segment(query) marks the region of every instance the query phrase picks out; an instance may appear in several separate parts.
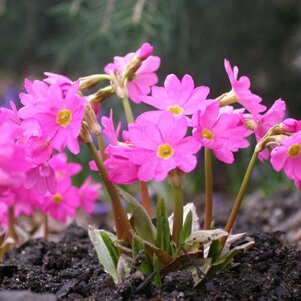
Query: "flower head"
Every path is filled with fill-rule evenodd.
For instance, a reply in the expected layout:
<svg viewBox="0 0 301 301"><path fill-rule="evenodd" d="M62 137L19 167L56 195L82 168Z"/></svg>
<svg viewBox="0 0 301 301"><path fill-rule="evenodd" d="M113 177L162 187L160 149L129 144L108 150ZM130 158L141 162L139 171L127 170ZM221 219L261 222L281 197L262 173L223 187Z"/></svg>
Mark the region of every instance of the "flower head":
<svg viewBox="0 0 301 301"><path fill-rule="evenodd" d="M157 121L162 114L167 111L173 114L175 117L191 115L195 113L199 109L207 103L206 98L209 93L209 88L204 86L196 87L195 89L193 80L191 76L186 74L182 79L183 80L178 79L176 75L170 73L165 80L164 87L152 87L152 96L141 96L141 100L146 103L160 110L158 111L152 111L141 114L140 118L152 120Z"/></svg>
<svg viewBox="0 0 301 301"><path fill-rule="evenodd" d="M300 183L301 179L301 133L300 131L290 136L282 139L280 146L274 148L271 153L271 163L274 169L278 172L283 169L288 178L295 180L296 184Z"/></svg>
<svg viewBox="0 0 301 301"><path fill-rule="evenodd" d="M253 94L250 90L250 82L249 77L243 76L238 79L238 67L236 66L232 69L229 62L226 58L224 61L225 68L229 78L232 88L232 93L238 102L244 107L252 114L256 116L261 112L265 111L266 107L260 104L263 99L257 95Z"/></svg>
<svg viewBox="0 0 301 301"><path fill-rule="evenodd" d="M228 110L225 112L219 108L219 104L217 102L213 102L199 111L192 117L193 135L202 145L202 146L212 150L215 156L220 160L228 164L233 163L234 159L233 152L237 152L240 148L244 148L248 146L248 142L245 138L248 132L243 123L242 122L242 115L236 112Z"/></svg>
<svg viewBox="0 0 301 301"><path fill-rule="evenodd" d="M28 80L26 83L26 87L28 94L23 94L20 96L24 107L19 110L19 116L24 119L30 118L36 120L41 128L43 137L49 142L52 147L60 152L67 146L72 153L77 154L79 150L78 138L80 131L85 111L86 102L83 97L79 96L78 91L78 81L69 87L68 91L63 91L60 85L54 84L48 87L45 83L36 80L32 85Z"/></svg>
<svg viewBox="0 0 301 301"><path fill-rule="evenodd" d="M123 82L123 76L127 71L130 65L134 60L138 58L138 66L140 66L127 80L126 87L128 91L128 97L136 103L141 103L140 96L143 95L147 95L150 91L150 87L158 82L158 78L155 72L159 68L160 62L160 57L150 55L152 52L152 46L148 44L143 44L141 48L135 53L129 53L124 57L114 56L114 62L107 65L104 70L106 74L116 74Z"/></svg>
<svg viewBox="0 0 301 301"><path fill-rule="evenodd" d="M169 171L178 168L185 172L193 170L196 165L196 157L193 155L200 149L201 145L192 137L185 137L187 130L187 123L185 118L175 118L171 113L167 112L161 116L157 124L150 121L141 119L134 124L129 124L129 138L134 147L130 155L130 161L139 166L137 174L138 179L142 181L148 181L152 179L159 181L164 180L167 176Z"/></svg>

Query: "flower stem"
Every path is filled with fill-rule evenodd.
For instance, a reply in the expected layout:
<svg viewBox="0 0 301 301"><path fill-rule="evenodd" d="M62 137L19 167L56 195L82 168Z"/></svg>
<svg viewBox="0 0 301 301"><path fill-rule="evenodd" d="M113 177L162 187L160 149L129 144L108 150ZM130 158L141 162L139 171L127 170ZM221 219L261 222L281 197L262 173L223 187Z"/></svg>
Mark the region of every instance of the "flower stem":
<svg viewBox="0 0 301 301"><path fill-rule="evenodd" d="M257 159L258 154L255 150L250 161L245 175L238 194L231 212L227 223L225 229L229 234L232 229L233 225L237 216L238 211L241 205L243 199L245 195L251 176L253 170ZM221 240L222 245L224 245L227 239L227 237L223 237Z"/></svg>
<svg viewBox="0 0 301 301"><path fill-rule="evenodd" d="M8 213L7 211L8 217L8 230L7 232L9 237L12 237L17 242L18 236L15 229L15 223L14 210L14 206L10 206L9 208L8 206Z"/></svg>
<svg viewBox="0 0 301 301"><path fill-rule="evenodd" d="M204 152L205 170L205 192L206 198L205 209L204 228L205 230L209 230L211 226L212 218L212 197L213 191L212 170L212 154L210 149L205 148Z"/></svg>
<svg viewBox="0 0 301 301"><path fill-rule="evenodd" d="M173 227L172 232L172 239L176 242L178 242L181 229L182 229L183 221L183 192L182 185L178 185L180 186L172 186L173 190L174 211Z"/></svg>
<svg viewBox="0 0 301 301"><path fill-rule="evenodd" d="M91 152L94 159L100 175L107 190L111 198L113 214L116 228L116 232L118 239L125 239L129 242L131 242L132 238L131 230L132 228L125 211L121 203L116 187L109 181L106 170L94 144L90 142L87 145Z"/></svg>
<svg viewBox="0 0 301 301"><path fill-rule="evenodd" d="M142 205L144 208L148 213L151 218L153 214L152 209L150 195L149 197L147 182L140 181L139 184L140 184L140 188L142 201Z"/></svg>
<svg viewBox="0 0 301 301"><path fill-rule="evenodd" d="M48 241L46 240L48 240L49 230L48 218L47 214L44 214L43 218L44 228L44 240Z"/></svg>
<svg viewBox="0 0 301 301"><path fill-rule="evenodd" d="M126 117L128 125L129 124L134 122L134 119L130 103L129 102L128 98L123 98L122 101Z"/></svg>
<svg viewBox="0 0 301 301"><path fill-rule="evenodd" d="M107 156L107 153L106 155L105 150L106 146L101 132L97 134L96 133L96 137L98 145L99 150L101 154L101 157L103 161L106 160Z"/></svg>

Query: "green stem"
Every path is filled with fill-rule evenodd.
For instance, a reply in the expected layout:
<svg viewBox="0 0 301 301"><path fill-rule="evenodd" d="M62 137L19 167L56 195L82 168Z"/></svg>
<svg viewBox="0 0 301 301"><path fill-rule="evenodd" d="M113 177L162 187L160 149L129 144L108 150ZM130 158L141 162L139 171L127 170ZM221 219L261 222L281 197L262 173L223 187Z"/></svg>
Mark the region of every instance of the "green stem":
<svg viewBox="0 0 301 301"><path fill-rule="evenodd" d="M255 150L250 161L245 175L238 194L231 212L227 223L225 229L229 234L231 231L236 218L243 199L244 197L250 181L251 175L255 165L257 158L258 154ZM222 245L224 245L227 239L227 237L223 237L221 241Z"/></svg>
<svg viewBox="0 0 301 301"><path fill-rule="evenodd" d="M128 124L133 123L134 121L134 119L132 111L128 98L123 98L122 101L126 117Z"/></svg>
<svg viewBox="0 0 301 301"><path fill-rule="evenodd" d="M179 186L172 186L173 190L174 211L173 225L172 234L172 239L176 242L178 242L183 223L183 190L181 185Z"/></svg>
<svg viewBox="0 0 301 301"><path fill-rule="evenodd" d="M209 230L211 226L212 220L212 199L213 191L212 170L212 154L210 149L205 148L204 154L205 168L205 193L206 197L205 208L204 229Z"/></svg>
<svg viewBox="0 0 301 301"><path fill-rule="evenodd" d="M129 242L131 242L132 238L131 232L132 228L125 211L121 203L116 187L109 181L107 173L103 163L94 144L92 143L86 143L91 152L94 160L99 171L99 173L107 190L109 194L111 199L113 215L116 228L116 232L118 239L125 239Z"/></svg>

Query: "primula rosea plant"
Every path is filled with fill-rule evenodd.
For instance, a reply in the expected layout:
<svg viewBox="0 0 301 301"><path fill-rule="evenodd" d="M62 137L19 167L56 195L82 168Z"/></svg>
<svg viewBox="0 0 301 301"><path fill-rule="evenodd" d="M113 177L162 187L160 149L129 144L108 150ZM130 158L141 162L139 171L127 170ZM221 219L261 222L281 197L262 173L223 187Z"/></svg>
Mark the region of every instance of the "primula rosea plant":
<svg viewBox="0 0 301 301"><path fill-rule="evenodd" d="M155 284L160 285L161 277L176 269L187 269L192 271L196 286L205 275L229 268L235 253L240 249L250 247L253 241L231 248L231 244L243 236L230 234L243 199L257 158L263 162L269 160L278 173L281 169L301 189L301 122L290 118L284 119L286 106L284 100L278 99L269 110L261 103L263 98L251 92L249 78L245 76L239 77L237 67L232 68L228 60L224 62L230 84L229 91L216 98L209 98L209 87L196 86L191 76L187 74L180 78L173 74L167 75L163 86L155 86L159 80L156 74L160 64L160 58L153 55L153 47L145 42L135 53L130 53L123 57L117 57L103 69L105 73L86 76L73 81L62 75L47 73L44 80L25 80L25 92L19 95L23 106L18 110L13 102L10 109L0 108L0 214L2 227L8 230L2 240L2 251L17 241L16 220L20 215L32 215L36 210L44 214L45 237L47 237L47 221L49 216L63 223L75 215L77 208L82 207L90 214L93 210L93 204L97 200L100 184L93 184L89 176L79 189L72 185L71 176L82 170L79 164L67 162L66 149L76 156L80 151L79 142L86 145L91 154L90 169L99 173L102 183L110 198L115 226L115 230L111 232L90 228L89 233L100 261L116 282L121 281L130 273L137 272L149 274ZM224 229L215 229L212 217L212 204L213 182L212 161L213 157L227 165L235 162L234 154L243 148L249 147L248 137L253 134L257 143L231 212ZM199 219L193 204L184 205L185 174L195 170L201 150L203 154L205 174L205 211ZM114 94L118 98L127 118L127 129L121 131L121 124L114 125L112 109L109 116L102 116L101 104L109 105ZM169 200L157 200L155 213L148 191L148 182L153 181L161 182L167 180L173 190ZM139 182L139 201L117 185L122 184L131 185ZM140 102L148 104L152 109L134 118L131 105L139 106ZM168 219L166 201L173 202L173 213ZM201 227L198 220L205 220ZM97 92L88 94L92 88ZM125 207L131 211L128 215Z"/></svg>

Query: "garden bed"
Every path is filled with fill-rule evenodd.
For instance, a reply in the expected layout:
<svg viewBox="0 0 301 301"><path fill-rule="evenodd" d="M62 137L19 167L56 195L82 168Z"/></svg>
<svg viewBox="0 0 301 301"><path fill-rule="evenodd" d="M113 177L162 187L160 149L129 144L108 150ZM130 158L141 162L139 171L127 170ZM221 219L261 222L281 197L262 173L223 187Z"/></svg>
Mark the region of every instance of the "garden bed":
<svg viewBox="0 0 301 301"><path fill-rule="evenodd" d="M14 293L7 294L6 290L29 290L36 293L47 293L54 294L44 296L45 300L182 300L301 300L301 252L288 245L282 238L280 233L262 233L252 235L256 243L254 247L247 252L238 254L235 258L236 265L229 271L221 273L210 279L204 279L199 288L192 290L193 284L191 275L185 272L174 272L165 277L162 288L160 289L152 285L148 279L134 273L123 283L116 286L111 277L102 270L87 234L85 230L73 224L67 230L64 237L58 242L44 241L40 239L28 241L20 247L9 252L5 260L0 266L0 300L12 300ZM15 299L25 301L26 294L20 299ZM29 296L27 300L33 300L33 296ZM39 295L37 300L44 300Z"/></svg>

